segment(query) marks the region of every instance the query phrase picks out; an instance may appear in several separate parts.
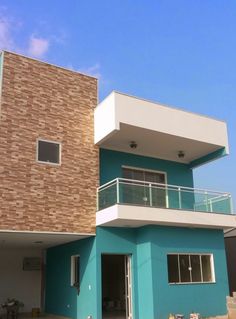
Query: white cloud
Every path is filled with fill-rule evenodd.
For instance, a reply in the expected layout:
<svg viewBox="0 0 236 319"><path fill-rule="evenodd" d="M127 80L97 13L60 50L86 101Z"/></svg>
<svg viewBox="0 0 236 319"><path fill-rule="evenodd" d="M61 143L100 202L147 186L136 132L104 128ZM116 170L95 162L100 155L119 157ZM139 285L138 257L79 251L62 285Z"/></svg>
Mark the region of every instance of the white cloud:
<svg viewBox="0 0 236 319"><path fill-rule="evenodd" d="M25 36L24 31L24 25L19 18L14 16L9 13L7 7L0 6L0 50L7 50L37 58L41 58L45 57L50 47L54 44L61 45L65 44L66 37L66 33L61 31L61 33L49 35L51 34L44 35L39 29L37 32L33 32L27 36ZM39 27L37 24L37 30ZM18 40L21 39L21 41Z"/></svg>
<svg viewBox="0 0 236 319"><path fill-rule="evenodd" d="M19 18L14 16L9 13L7 8L0 5L0 50L9 50L18 53L36 58L44 58L48 52L50 48L56 45L65 45L68 37L67 33L63 30L58 30L56 34L51 34L45 31L49 29L46 21L42 21L37 23L37 28L34 29L32 33L25 36L24 31L24 24ZM98 78L100 81L100 85L106 83L102 75L101 71L101 67L100 63L94 63L93 65L86 67L78 68L80 69L75 68L71 65L67 66L69 69L89 75ZM42 29L44 29L44 33L43 34Z"/></svg>
<svg viewBox="0 0 236 319"><path fill-rule="evenodd" d="M0 50L12 50L14 47L14 42L12 34L12 22L9 17L7 17L5 13L4 12L0 12Z"/></svg>
<svg viewBox="0 0 236 319"><path fill-rule="evenodd" d="M31 56L38 58L42 58L47 52L49 48L50 43L49 39L44 38L40 37L36 37L35 35L31 35L31 36L29 40L29 46L28 51L27 53Z"/></svg>

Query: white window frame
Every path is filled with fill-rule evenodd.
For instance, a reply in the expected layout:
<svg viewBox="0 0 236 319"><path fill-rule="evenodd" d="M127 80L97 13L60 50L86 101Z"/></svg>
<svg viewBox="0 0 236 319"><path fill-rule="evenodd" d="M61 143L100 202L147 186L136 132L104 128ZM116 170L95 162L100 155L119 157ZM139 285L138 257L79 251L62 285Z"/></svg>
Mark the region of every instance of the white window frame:
<svg viewBox="0 0 236 319"><path fill-rule="evenodd" d="M138 167L122 165L122 169L125 168L135 170L149 172L151 172L159 174L163 174L165 177L165 184L164 182L165 187L165 191L166 195L165 194L166 200L166 208L169 208L169 204L168 189L167 172L163 171L156 170L143 168L142 167Z"/></svg>
<svg viewBox="0 0 236 319"><path fill-rule="evenodd" d="M76 278L77 277L76 270L77 270L76 267L75 263L78 262L78 257L80 260L80 255L72 255L71 258L71 274L70 283L71 287L75 287L75 283L76 284L78 283L78 279L80 280L80 278Z"/></svg>
<svg viewBox="0 0 236 319"><path fill-rule="evenodd" d="M56 166L60 166L61 164L61 153L62 147L61 142L50 140L45 139L41 138L37 138L36 143L36 162L38 163L51 165ZM40 161L38 158L39 152L38 154L39 148L39 143L40 141L45 142L46 142L59 145L59 163L55 163L47 161Z"/></svg>
<svg viewBox="0 0 236 319"><path fill-rule="evenodd" d="M169 285L183 285L188 284L186 285L193 284L212 284L216 283L215 275L214 258L213 254L211 253L192 253L187 252L185 253L168 253L167 256L167 273L168 271L168 256L173 255L178 256L178 267L179 279L181 279L180 273L179 256L183 255L187 255L189 258L190 261L190 255L205 256L210 256L210 263L211 271L212 281L203 281L195 282L197 281L191 282L193 281L185 282L169 282L169 277L168 280ZM201 276L203 279L202 270L202 262L200 257L200 266ZM191 268L190 275L191 281L192 279L192 270ZM190 263L189 266L191 267Z"/></svg>

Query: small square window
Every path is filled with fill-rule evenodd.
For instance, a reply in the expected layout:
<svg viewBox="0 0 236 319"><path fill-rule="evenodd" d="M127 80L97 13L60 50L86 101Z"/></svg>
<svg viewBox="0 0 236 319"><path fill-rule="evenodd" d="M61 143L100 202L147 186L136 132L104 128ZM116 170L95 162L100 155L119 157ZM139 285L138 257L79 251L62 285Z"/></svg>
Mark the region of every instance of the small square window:
<svg viewBox="0 0 236 319"><path fill-rule="evenodd" d="M60 143L51 141L39 140L38 139L37 156L37 160L40 162L55 164L60 164L60 145L61 147Z"/></svg>

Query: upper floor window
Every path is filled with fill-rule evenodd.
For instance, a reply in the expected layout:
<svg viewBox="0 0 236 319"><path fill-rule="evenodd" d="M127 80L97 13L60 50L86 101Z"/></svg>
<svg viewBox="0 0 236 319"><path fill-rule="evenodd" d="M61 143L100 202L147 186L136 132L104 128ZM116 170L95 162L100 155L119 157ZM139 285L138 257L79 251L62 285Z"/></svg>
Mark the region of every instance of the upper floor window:
<svg viewBox="0 0 236 319"><path fill-rule="evenodd" d="M168 273L169 283L206 283L215 282L214 270L213 259L213 254L167 254Z"/></svg>
<svg viewBox="0 0 236 319"><path fill-rule="evenodd" d="M160 183L165 184L166 182L166 174L165 172L161 172L149 170L144 170L136 168L124 167L122 167L122 172L123 178L148 182L153 183Z"/></svg>
<svg viewBox="0 0 236 319"><path fill-rule="evenodd" d="M123 202L128 203L139 205L145 205L163 208L168 207L167 203L168 199L166 187L166 173L162 172L129 167L122 167L122 177L127 180L123 182L122 191L123 189Z"/></svg>
<svg viewBox="0 0 236 319"><path fill-rule="evenodd" d="M57 142L44 140L38 139L37 142L37 161L40 162L54 164L60 164L61 162L61 144Z"/></svg>

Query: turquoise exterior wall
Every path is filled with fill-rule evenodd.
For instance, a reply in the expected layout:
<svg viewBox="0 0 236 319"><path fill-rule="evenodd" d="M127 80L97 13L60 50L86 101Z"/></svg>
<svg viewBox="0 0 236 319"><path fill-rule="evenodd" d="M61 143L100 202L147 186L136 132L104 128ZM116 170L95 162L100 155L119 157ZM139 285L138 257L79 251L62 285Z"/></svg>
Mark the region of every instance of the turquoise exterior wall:
<svg viewBox="0 0 236 319"><path fill-rule="evenodd" d="M139 168L144 169L148 169L165 172L167 175L167 183L173 185L183 186L188 187L193 187L193 176L191 168L188 165L175 162L142 156L126 153L108 150L104 149L100 149L100 184L102 185L118 177L122 177L122 166L127 166ZM181 199L182 203L181 208L184 209L188 209L192 210L194 203L194 197L193 193L185 192L181 192ZM177 189L175 190L168 190L169 208L180 208L179 203L179 195Z"/></svg>
<svg viewBox="0 0 236 319"><path fill-rule="evenodd" d="M146 169L150 169L159 171L163 171L167 173L167 182L168 184L185 186L189 187L193 187L193 176L192 171L188 165L170 161L137 155L126 153L103 149L100 149L100 183L101 185L114 179L118 177L122 177L122 166L128 166Z"/></svg>
<svg viewBox="0 0 236 319"><path fill-rule="evenodd" d="M228 287L223 232L219 230L195 229L155 226L147 226L136 229L122 228L106 228L98 227L96 238L86 239L69 244L48 249L47 256L46 312L73 318L86 319L88 315L92 315L94 319L102 319L101 294L101 257L102 253L123 254L130 254L132 258L133 304L134 319L158 319L167 318L170 313L182 313L188 316L191 311L199 312L203 316L209 316L222 315L226 313L226 296L228 292ZM167 254L172 252L205 253L213 253L215 269L216 283L205 284L186 284L172 285L168 284L167 261ZM75 288L70 287L70 257L74 254L81 254L81 290L78 297Z"/></svg>
<svg viewBox="0 0 236 319"><path fill-rule="evenodd" d="M136 247L136 233L135 229L117 228L107 228L97 227L96 240L97 252L98 278L98 309L99 307L98 314L98 318L96 319L101 319L102 317L101 299L102 299L101 293L102 289L101 284L101 254L127 254L132 255L132 281L137 283L137 274ZM138 308L137 306L138 302L137 297L138 291L138 287L134 285L135 292L133 298L134 318L138 318Z"/></svg>
<svg viewBox="0 0 236 319"><path fill-rule="evenodd" d="M102 279L101 258L102 254L124 254L131 255L133 316L134 319L167 319L170 313L181 313L188 317L190 312L198 312L204 317L222 315L226 314L226 296L229 294L223 232L219 230L184 228L161 226L149 226L137 228L119 228L97 227L96 236L64 245L48 249L47 254L46 303L46 312L76 319L87 319L88 315L95 319L102 319ZM188 165L157 159L101 149L100 154L100 183L103 184L118 177L122 177L122 165L166 172L168 184L193 187L193 180L192 171ZM213 253L214 260L216 283L168 284L167 253L186 253ZM76 289L70 286L70 265L71 255L80 254L81 266L81 288L79 296ZM187 193L185 200L186 205L190 207L194 199ZM175 204L175 195L168 194L173 209Z"/></svg>
<svg viewBox="0 0 236 319"><path fill-rule="evenodd" d="M229 294L227 273L223 231L219 230L195 229L169 227L147 226L138 231L145 234L147 238L149 238L152 246L151 250L152 262L152 276L154 303L154 314L153 318L167 318L169 313L183 313L187 319L190 312L198 312L204 317L222 315L227 314L226 305L226 296ZM216 283L190 284L168 284L167 257L167 253L213 253ZM141 314L140 308L140 319L145 317L145 313Z"/></svg>
<svg viewBox="0 0 236 319"><path fill-rule="evenodd" d="M138 303L136 307L138 308L138 314L139 314L138 318L157 318L155 314L155 300L156 296L153 292L154 285L153 287L153 262L151 258L151 250L152 246L148 235L145 231L141 231L142 227L137 233L136 238L137 236L137 275L138 279L137 283L134 283L134 286L137 285L138 293Z"/></svg>
<svg viewBox="0 0 236 319"><path fill-rule="evenodd" d="M67 244L48 249L46 257L46 280L45 303L45 311L48 313L67 317L75 319L78 318L87 318L88 315L92 315L94 318L98 318L97 315L97 270L96 249L95 240L92 236L91 238L82 240ZM81 283L79 296L76 289L76 288L70 286L71 256L80 254L81 265L80 278Z"/></svg>
<svg viewBox="0 0 236 319"><path fill-rule="evenodd" d="M51 248L47 250L46 267L46 279L45 312L75 319L86 319L90 314L93 319L102 318L101 271L101 257L102 253L132 254L135 259L136 253L136 244L135 231L131 230L127 232L126 229L108 229L97 228L97 234L96 238L90 238ZM81 262L81 271L80 275L81 281L79 296L75 288L70 286L70 278L71 256L79 254ZM133 281L136 282L136 271L133 270ZM132 265L136 265L136 260L132 261ZM138 295L136 290L134 296ZM134 303L136 302L134 297Z"/></svg>

